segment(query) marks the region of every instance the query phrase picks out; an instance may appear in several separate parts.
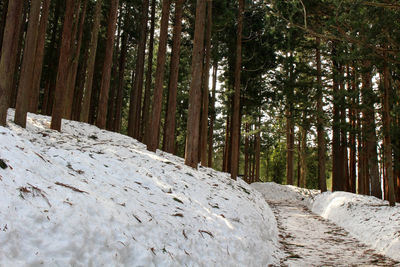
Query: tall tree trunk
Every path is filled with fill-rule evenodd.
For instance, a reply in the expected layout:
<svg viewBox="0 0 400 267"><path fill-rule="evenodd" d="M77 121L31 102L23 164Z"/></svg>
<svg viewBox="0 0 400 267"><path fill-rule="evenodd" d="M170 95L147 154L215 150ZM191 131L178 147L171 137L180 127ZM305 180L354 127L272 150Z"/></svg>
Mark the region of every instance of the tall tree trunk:
<svg viewBox="0 0 400 267"><path fill-rule="evenodd" d="M130 97L129 121L128 122L128 135L136 139L139 139L140 131L140 124L143 86L143 82L145 57L146 42L147 36L147 27L148 17L149 1L145 0L142 3L141 21L140 32L140 37L138 46L134 82ZM163 8L164 12L167 11L167 13L163 13L163 17L165 25L163 30L168 31L168 22L170 3L166 3L164 0L163 4ZM164 65L162 70L164 72Z"/></svg>
<svg viewBox="0 0 400 267"><path fill-rule="evenodd" d="M34 67L32 95L29 111L36 113L39 105L40 83L41 79L43 63L44 54L45 40L47 26L50 6L50 0L43 0L42 9L38 33L38 38L37 42L36 55L35 63Z"/></svg>
<svg viewBox="0 0 400 267"><path fill-rule="evenodd" d="M300 156L299 160L300 164L300 179L299 186L303 188L306 188L307 165L307 159L306 161L307 155L307 131L304 125L303 126L299 127L301 128L301 139L299 140L300 144ZM304 120L303 119L303 124L304 124Z"/></svg>
<svg viewBox="0 0 400 267"><path fill-rule="evenodd" d="M322 77L321 62L320 43L320 39L321 38L317 37L316 42L317 47L316 50L317 75L317 128L318 150L318 175L319 189L323 192L327 191L326 178L326 146L324 124L324 118L323 103L322 96L323 98L322 87Z"/></svg>
<svg viewBox="0 0 400 267"><path fill-rule="evenodd" d="M62 32L58 30L59 21L60 19L61 9L63 9L61 2L61 0L54 1L54 13L52 23L51 37L50 44L50 49L47 50L49 54L48 59L49 64L47 67L45 81L43 101L42 108L42 114L47 115L51 115L54 96L56 76L57 74L58 56L59 52L61 36Z"/></svg>
<svg viewBox="0 0 400 267"><path fill-rule="evenodd" d="M259 116L257 126L257 131L255 141L256 141L255 148L255 182L259 182L260 180L260 167L261 149L261 128L260 130L261 124L261 116Z"/></svg>
<svg viewBox="0 0 400 267"><path fill-rule="evenodd" d="M170 71L170 77L168 90L168 94L167 111L165 117L165 127L163 141L163 151L170 153L175 153L175 131L176 123L177 91L179 68L180 47L181 43L182 19L183 9L183 5L186 0L177 0L175 8L175 22L173 32L173 42L171 58Z"/></svg>
<svg viewBox="0 0 400 267"><path fill-rule="evenodd" d="M375 122L374 99L374 94L372 88L371 65L369 61L364 61L364 68L367 70L362 74L363 78L362 93L363 107L363 135L366 143L367 161L368 170L367 168L367 175L371 183L371 194L378 198L382 197L381 185L380 181L378 165L377 152L376 127Z"/></svg>
<svg viewBox="0 0 400 267"><path fill-rule="evenodd" d="M119 0L112 0L108 22L107 31L106 49L102 74L101 86L99 98L98 111L97 115L96 124L99 128L104 129L106 126L107 110L110 84L111 76L112 59L114 43L115 31L116 29L117 15Z"/></svg>
<svg viewBox="0 0 400 267"><path fill-rule="evenodd" d="M70 69L68 80L68 88L67 92L68 92L66 100L65 109L65 113L64 115L66 119L72 119L72 114L73 100L75 91L76 79L81 50L83 33L84 27L84 23L86 15L87 4L88 0L84 0L84 1L81 13L79 8L77 9L76 14L76 22L77 34L74 34L74 39L76 35L76 39L75 44L72 45L73 56L71 64Z"/></svg>
<svg viewBox="0 0 400 267"><path fill-rule="evenodd" d="M338 62L337 55L336 44L333 44L332 52L333 74L333 121L332 132L333 130L332 149L332 191L345 191L345 186L344 161L343 152L341 144L341 118L340 114L342 107L340 93L339 89L341 77L341 68Z"/></svg>
<svg viewBox="0 0 400 267"><path fill-rule="evenodd" d="M249 179L249 124L247 121L245 124L245 133L246 131L245 140L244 154L245 158L244 167L244 172L243 177L246 182L249 182L248 177Z"/></svg>
<svg viewBox="0 0 400 267"><path fill-rule="evenodd" d="M86 69L87 75L85 81L84 90L84 94L82 102L81 112L80 117L80 121L85 122L89 122L89 115L90 103L92 96L93 77L94 73L96 54L97 49L98 35L100 27L101 13L102 0L97 0L94 13L94 19L92 28L91 33L91 38L89 48L89 57L87 67L87 71Z"/></svg>
<svg viewBox="0 0 400 267"><path fill-rule="evenodd" d="M287 103L286 112L286 145L287 149L286 166L286 175L287 179L286 183L289 185L293 185L294 167L294 125L293 120L292 105L291 103ZM288 102L292 100L287 100Z"/></svg>
<svg viewBox="0 0 400 267"><path fill-rule="evenodd" d="M240 87L240 82L242 59L242 34L243 22L244 4L244 0L239 0L239 8L238 21L237 36L236 51L235 74L235 83L233 107L232 130L232 154L231 177L232 179L236 179L238 174L239 166L239 158L240 136Z"/></svg>
<svg viewBox="0 0 400 267"><path fill-rule="evenodd" d="M214 124L216 117L215 103L216 99L216 89L217 77L218 61L214 61L213 72L213 85L212 89L211 106L210 123L208 137L208 167L212 168L213 164L213 152L214 148L213 144Z"/></svg>
<svg viewBox="0 0 400 267"><path fill-rule="evenodd" d="M64 17L64 21L62 37L60 53L58 70L57 75L55 92L52 113L51 129L61 131L61 123L62 117L64 110L64 93L66 89L68 78L68 73L70 64L71 44L72 35L73 19L74 12L75 0L71 0L66 2L66 8Z"/></svg>
<svg viewBox="0 0 400 267"><path fill-rule="evenodd" d="M193 45L193 49L191 71L191 81L189 95L189 105L187 125L187 135L185 151L185 164L194 168L197 168L198 162L199 135L201 103L201 88L203 64L204 41L204 37L206 1L204 0L197 0L196 11L195 28Z"/></svg>
<svg viewBox="0 0 400 267"><path fill-rule="evenodd" d="M339 85L340 89L339 97L340 101L339 108L340 106L340 160L343 167L343 190L348 192L349 182L348 159L347 139L347 135L346 104L345 90L344 71L344 67L342 64L340 67Z"/></svg>
<svg viewBox="0 0 400 267"><path fill-rule="evenodd" d="M116 106L115 115L114 128L116 132L120 132L121 128L122 111L123 97L124 80L124 76L126 65L126 60L128 49L127 45L128 37L126 32L125 29L123 35L122 33L122 37L121 52L119 62L118 83L118 87L116 99Z"/></svg>
<svg viewBox="0 0 400 267"><path fill-rule="evenodd" d="M24 1L20 0L13 0L9 2L3 38L0 63L0 126L6 126L7 110L10 104L10 97L11 97L13 81L15 65L16 65L18 51L14 48L18 46L19 40L22 20L21 20L23 5Z"/></svg>
<svg viewBox="0 0 400 267"><path fill-rule="evenodd" d="M353 95L351 101L351 106L349 110L350 128L351 128L349 141L350 155L349 178L350 178L349 183L349 191L356 194L356 129L356 103L355 92L358 92L357 76L355 67L353 62L351 70L351 76L350 73L350 66L348 66L347 72L349 77L352 77L348 87L351 94Z"/></svg>
<svg viewBox="0 0 400 267"><path fill-rule="evenodd" d="M157 67L155 75L155 84L152 105L152 115L150 119L150 123L149 128L147 131L147 135L148 139L147 144L147 150L155 152L159 145L160 124L162 104L163 90L163 81L165 65L166 57L166 53L168 34L168 24L170 8L170 0L163 0L162 5L162 13L160 31L159 45L157 57Z"/></svg>
<svg viewBox="0 0 400 267"><path fill-rule="evenodd" d="M203 68L203 80L202 85L203 83L202 102L201 122L200 145L200 161L202 166L208 166L207 159L208 159L207 155L207 142L209 110L209 73L210 69L211 49L212 20L212 0L207 0L207 20L206 25L205 56L205 60Z"/></svg>
<svg viewBox="0 0 400 267"><path fill-rule="evenodd" d="M231 141L230 134L231 124L230 115L228 114L227 113L226 122L225 136L224 147L223 160L223 164L222 168L223 172L228 172L228 164L230 152L230 139Z"/></svg>
<svg viewBox="0 0 400 267"><path fill-rule="evenodd" d="M391 132L391 114L390 116L391 109L390 100L391 96L390 91L390 76L389 67L387 61L387 52L385 53L384 74L384 87L383 116L384 138L383 146L384 144L384 162L385 170L387 178L388 188L388 199L391 206L395 206L396 197L395 192L395 183L393 175L393 162L392 155Z"/></svg>
<svg viewBox="0 0 400 267"><path fill-rule="evenodd" d="M28 26L25 43L23 59L21 69L20 81L19 82L17 99L14 122L22 127L26 128L26 121L27 113L30 108L30 101L33 95L34 66L35 66L36 53L38 33L39 20L40 16L41 0L32 0L31 3L29 17Z"/></svg>
<svg viewBox="0 0 400 267"><path fill-rule="evenodd" d="M139 141L145 141L146 143L147 145L147 138L144 140L144 135L149 127L150 117L151 90L152 80L153 57L154 43L155 19L156 0L152 0L151 9L151 15L150 36L148 50L148 59L146 75L145 92L143 103L141 122L141 131Z"/></svg>

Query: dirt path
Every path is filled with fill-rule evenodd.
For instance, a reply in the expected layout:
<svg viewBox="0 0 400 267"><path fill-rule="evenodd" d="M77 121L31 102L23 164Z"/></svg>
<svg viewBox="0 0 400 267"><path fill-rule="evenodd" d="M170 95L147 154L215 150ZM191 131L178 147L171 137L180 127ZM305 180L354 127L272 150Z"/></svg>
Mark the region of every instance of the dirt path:
<svg viewBox="0 0 400 267"><path fill-rule="evenodd" d="M307 208L294 203L282 202L268 202L276 217L279 230L279 240L286 255L282 260L280 266L400 266L400 263L379 254L349 235L345 230L330 222L310 212Z"/></svg>

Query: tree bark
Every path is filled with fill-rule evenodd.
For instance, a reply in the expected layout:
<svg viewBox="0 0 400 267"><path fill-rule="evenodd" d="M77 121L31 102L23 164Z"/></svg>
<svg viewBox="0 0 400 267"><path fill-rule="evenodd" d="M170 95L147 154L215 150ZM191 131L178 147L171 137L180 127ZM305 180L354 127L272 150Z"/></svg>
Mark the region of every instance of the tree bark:
<svg viewBox="0 0 400 267"><path fill-rule="evenodd" d="M229 114L227 114L226 119L225 138L224 144L223 161L223 166L222 168L223 172L227 172L229 171L228 166L230 164L228 164L230 156L230 144L231 144L230 140L231 140L230 136L231 130L230 132L231 126L231 119Z"/></svg>
<svg viewBox="0 0 400 267"><path fill-rule="evenodd" d="M202 85L203 83L202 90L203 88L202 97L202 102L201 123L200 146L200 161L202 166L208 166L207 159L208 161L207 152L208 128L209 108L209 73L210 69L211 49L212 20L212 0L207 0L207 16L206 25L205 56L205 60L203 68L203 80Z"/></svg>
<svg viewBox="0 0 400 267"><path fill-rule="evenodd" d="M76 39L73 44L71 49L73 54L69 73L68 82L68 87L66 100L64 117L67 119L72 119L72 114L73 100L75 91L76 79L81 50L84 25L86 14L87 4L88 0L84 0L84 1L81 13L78 6L76 13L76 22L77 34L73 34L73 38L77 38Z"/></svg>
<svg viewBox="0 0 400 267"><path fill-rule="evenodd" d="M307 165L307 159L306 161L307 153L306 151L307 147L307 131L304 125L300 127L301 129L301 139L299 140L300 144L300 159L299 157L300 167L299 186L303 188L306 188Z"/></svg>
<svg viewBox="0 0 400 267"><path fill-rule="evenodd" d="M286 145L287 149L286 166L286 175L287 179L286 184L289 185L293 185L294 167L294 125L293 120L292 105L291 103L287 103L286 112ZM291 100L286 100L289 101Z"/></svg>
<svg viewBox="0 0 400 267"><path fill-rule="evenodd" d="M68 78L68 74L70 62L71 44L73 22L74 8L75 4L75 0L70 1L66 2L66 8L65 12L63 29L61 45L59 61L54 99L54 102L52 110L52 114L51 129L60 131L61 129L62 116L64 111L64 93L66 89Z"/></svg>
<svg viewBox="0 0 400 267"><path fill-rule="evenodd" d="M129 119L128 124L128 135L136 139L139 139L141 123L140 125L142 98L143 86L145 55L147 32L148 13L149 5L149 0L143 0L142 3L141 22L137 55L134 82L130 97ZM168 31L168 27L169 7L170 3L168 1L168 14L166 14L166 20L167 26L164 30Z"/></svg>
<svg viewBox="0 0 400 267"><path fill-rule="evenodd" d="M156 1L152 0L151 9L151 15L150 36L148 50L148 59L146 75L145 92L143 103L141 122L141 131L139 141L144 141L147 145L147 138L144 138L144 135L149 127L150 117L149 119L150 113L151 91L152 80L153 58L154 42L155 20L155 15Z"/></svg>
<svg viewBox="0 0 400 267"><path fill-rule="evenodd" d="M171 58L170 71L170 77L168 91L167 111L165 117L165 124L163 142L163 151L170 153L175 153L175 131L176 123L177 91L179 68L181 37L182 25L183 5L186 0L177 0L175 8L175 22L173 32L173 42Z"/></svg>
<svg viewBox="0 0 400 267"><path fill-rule="evenodd" d="M15 117L14 119L15 123L25 128L26 126L27 113L30 108L30 101L33 95L34 68L35 64L38 33L39 20L40 16L41 0L32 0L31 3L28 23L28 27L26 35L23 59L21 69L20 79L18 89L17 100L16 104Z"/></svg>
<svg viewBox="0 0 400 267"><path fill-rule="evenodd" d="M324 124L325 124L324 119L323 103L322 96L323 98L322 87L322 76L321 63L320 42L320 38L317 38L316 41L317 49L316 47L317 82L317 128L318 150L318 175L319 189L323 192L327 191L326 178L326 146Z"/></svg>
<svg viewBox="0 0 400 267"><path fill-rule="evenodd" d="M204 38L206 0L197 0L196 11L195 28L193 45L193 49L191 71L191 81L189 95L189 105L187 125L187 135L185 151L185 164L196 169L199 161L198 156L200 122L201 100L201 94L202 72L203 68Z"/></svg>
<svg viewBox="0 0 400 267"><path fill-rule="evenodd" d="M350 177L349 185L350 185L349 191L356 194L356 176L357 178L356 169L356 133L357 129L356 112L356 98L354 95L358 90L358 86L356 69L353 62L353 66L351 68L351 80L348 87L353 95L351 102L351 106L349 112L350 125L351 127L349 143L350 153L349 178ZM348 75L350 78L350 68L348 65Z"/></svg>
<svg viewBox="0 0 400 267"><path fill-rule="evenodd" d="M0 55L1 53L2 47L4 34L6 21L8 6L9 0L5 0L2 5L2 10L0 24Z"/></svg>
<svg viewBox="0 0 400 267"><path fill-rule="evenodd" d="M96 124L100 129L104 129L106 126L107 111L109 92L110 83L111 77L112 57L113 53L114 41L116 27L117 15L119 0L112 0L111 5L110 12L108 20L107 32L106 49L102 74L101 86L99 98L98 113L97 112Z"/></svg>
<svg viewBox="0 0 400 267"><path fill-rule="evenodd" d="M50 0L43 0L42 9L40 20L38 35L35 64L34 66L33 85L33 92L31 100L30 99L31 103L29 111L36 113L39 105L40 83L41 79L43 64L45 41L45 39L47 26L50 6Z"/></svg>
<svg viewBox="0 0 400 267"><path fill-rule="evenodd" d="M260 180L260 167L261 149L261 128L260 130L261 124L261 117L259 117L257 125L257 131L255 141L256 141L255 148L255 182L259 182Z"/></svg>
<svg viewBox="0 0 400 267"><path fill-rule="evenodd" d="M249 183L249 124L247 121L245 124L245 133L246 131L245 140L245 145L244 152L245 156L244 169L244 173L243 177L245 181Z"/></svg>
<svg viewBox="0 0 400 267"><path fill-rule="evenodd" d="M0 126L6 126L7 112L8 108L10 104L10 98L12 93L12 89L15 65L16 65L18 51L14 48L18 46L19 40L22 20L21 19L23 7L23 0L13 0L9 2L3 37L0 64Z"/></svg>
<svg viewBox="0 0 400 267"><path fill-rule="evenodd" d="M244 0L239 0L239 8L238 21L237 36L236 51L235 80L234 99L233 103L232 134L232 156L231 163L232 161L231 170L231 178L236 179L238 174L239 166L239 158L240 136L240 78L241 74L242 54L242 34L243 22L244 4Z"/></svg>
<svg viewBox="0 0 400 267"><path fill-rule="evenodd" d="M124 77L126 65L126 60L128 49L127 45L128 37L126 32L124 31L122 35L121 53L120 56L119 62L118 83L118 87L116 99L116 104L115 117L114 128L116 132L120 132L121 128L122 110L123 99Z"/></svg>
<svg viewBox="0 0 400 267"><path fill-rule="evenodd" d="M163 0L162 5L162 13L160 31L159 45L157 57L157 67L155 75L155 84L152 105L152 109L149 128L147 131L147 135L148 139L147 144L147 150L155 152L159 145L160 124L162 104L163 90L163 81L165 65L166 57L166 53L168 34L168 24L170 8L170 0Z"/></svg>
<svg viewBox="0 0 400 267"><path fill-rule="evenodd" d="M387 52L385 53L384 72L384 87L383 116L384 138L383 144L384 146L384 167L386 174L387 180L388 186L387 184L388 190L388 198L390 206L395 206L396 197L395 192L395 185L393 169L392 147L391 138L391 114L390 116L391 109L390 100L391 96L390 91L390 76L389 67L387 61Z"/></svg>
<svg viewBox="0 0 400 267"><path fill-rule="evenodd" d="M367 71L362 74L363 78L362 93L363 107L363 119L362 123L363 127L363 136L366 143L366 149L367 157L366 155L367 165L367 175L371 183L371 194L377 198L381 198L382 196L381 186L379 174L377 154L376 126L375 121L374 100L374 94L372 88L372 82L371 69L371 64L368 60L364 62L364 67Z"/></svg>
<svg viewBox="0 0 400 267"><path fill-rule="evenodd" d="M214 61L213 72L213 85L212 89L211 106L210 123L208 137L208 167L212 168L213 164L213 152L214 148L213 144L214 124L216 117L215 103L216 99L216 89L217 77L218 61Z"/></svg>
<svg viewBox="0 0 400 267"><path fill-rule="evenodd" d="M344 161L343 152L341 144L341 118L340 114L342 106L340 94L341 92L339 91L341 70L337 57L336 44L333 44L332 53L333 75L333 81L332 85L333 91L333 121L332 130L333 134L332 143L332 191L345 191L345 184Z"/></svg>
<svg viewBox="0 0 400 267"><path fill-rule="evenodd" d="M94 73L96 54L97 49L98 35L100 27L101 12L102 0L97 0L95 8L93 25L91 33L91 39L89 47L89 57L88 61L87 70L86 69L87 75L85 81L84 90L84 94L82 102L81 112L80 117L80 121L85 122L89 122L89 115L90 103L92 96L93 77Z"/></svg>

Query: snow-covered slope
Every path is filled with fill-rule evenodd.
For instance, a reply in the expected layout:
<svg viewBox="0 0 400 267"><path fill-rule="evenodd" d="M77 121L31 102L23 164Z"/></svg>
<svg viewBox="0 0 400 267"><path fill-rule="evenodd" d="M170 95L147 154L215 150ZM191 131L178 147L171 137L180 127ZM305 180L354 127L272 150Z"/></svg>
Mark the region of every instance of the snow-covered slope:
<svg viewBox="0 0 400 267"><path fill-rule="evenodd" d="M225 174L206 168L195 170L184 165L182 159L162 152L155 154L147 151L143 144L125 136L101 130L90 125L67 121L63 121L62 134L49 129L49 117L29 114L27 129L22 129L9 121L9 128L0 127L0 160L0 189L0 266L175 266L264 266L277 263L280 255L277 242L277 228L275 218L261 195L242 181L233 181Z"/></svg>
<svg viewBox="0 0 400 267"><path fill-rule="evenodd" d="M275 183L256 183L251 185L261 192L268 201L285 201L289 203L306 206L313 212L333 222L347 231L357 239L396 260L400 260L400 207L397 203L396 207L389 207L387 202L381 200L370 196L365 196L344 192L326 192L321 194L316 190L309 190L291 186L279 185Z"/></svg>

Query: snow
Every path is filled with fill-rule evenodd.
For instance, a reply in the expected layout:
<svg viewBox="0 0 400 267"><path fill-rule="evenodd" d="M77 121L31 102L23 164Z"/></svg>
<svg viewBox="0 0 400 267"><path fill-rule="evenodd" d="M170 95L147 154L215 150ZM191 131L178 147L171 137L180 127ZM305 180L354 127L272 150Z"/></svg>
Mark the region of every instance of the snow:
<svg viewBox="0 0 400 267"><path fill-rule="evenodd" d="M300 188L293 186L285 186L274 183L255 183L252 186L261 192L268 201L273 204L285 202L290 206L301 206L306 207L315 214L319 215L347 231L352 236L363 243L373 248L379 252L395 260L400 261L400 207L398 204L394 207L388 206L388 202L369 196L358 195L345 192L327 192L321 193L316 190L309 190ZM312 225L316 233L321 231ZM301 224L301 220L294 223ZM297 226L300 230L303 226Z"/></svg>
<svg viewBox="0 0 400 267"><path fill-rule="evenodd" d="M11 122L14 110L9 110L8 128L0 127L0 159L7 165L0 169L0 266L219 266L264 266L278 263L281 256L279 248L277 223L271 210L260 193L241 180L234 181L226 174L207 168L193 169L184 165L182 159L160 151L156 153L148 152L144 145L129 137L99 129L91 125L63 120L62 133L49 129L50 117L29 114L26 130Z"/></svg>

